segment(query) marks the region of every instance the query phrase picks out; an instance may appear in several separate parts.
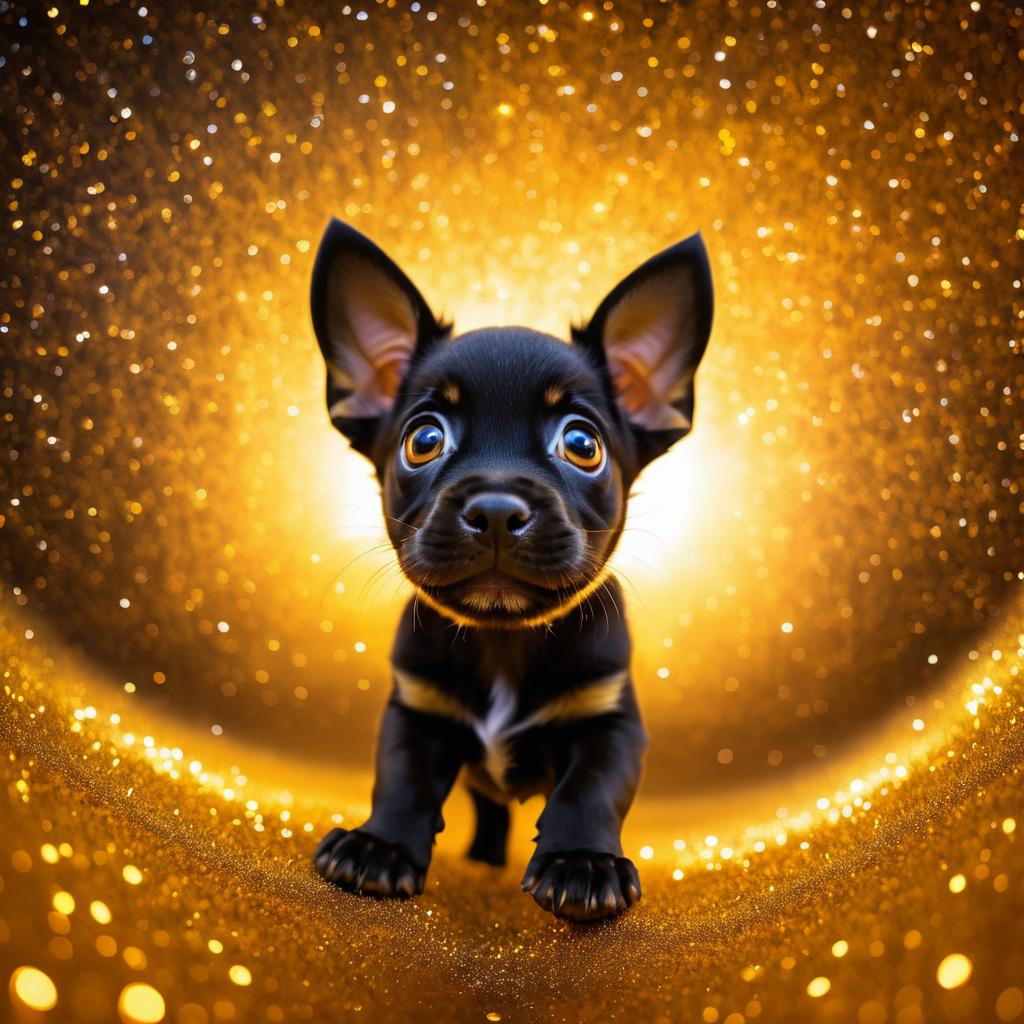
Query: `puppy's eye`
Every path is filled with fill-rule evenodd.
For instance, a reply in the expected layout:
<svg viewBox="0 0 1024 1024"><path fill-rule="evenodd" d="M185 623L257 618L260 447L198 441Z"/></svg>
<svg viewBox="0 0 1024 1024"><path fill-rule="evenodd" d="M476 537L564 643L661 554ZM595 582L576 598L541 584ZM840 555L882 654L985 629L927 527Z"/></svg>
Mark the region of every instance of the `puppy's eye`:
<svg viewBox="0 0 1024 1024"><path fill-rule="evenodd" d="M573 465L588 472L593 472L600 468L604 459L602 442L596 432L590 428L581 424L571 424L564 429L557 447L559 456Z"/></svg>
<svg viewBox="0 0 1024 1024"><path fill-rule="evenodd" d="M443 430L437 423L429 422L415 427L406 435L403 446L405 458L411 466L416 467L424 465L435 459L443 452L445 445L445 435Z"/></svg>

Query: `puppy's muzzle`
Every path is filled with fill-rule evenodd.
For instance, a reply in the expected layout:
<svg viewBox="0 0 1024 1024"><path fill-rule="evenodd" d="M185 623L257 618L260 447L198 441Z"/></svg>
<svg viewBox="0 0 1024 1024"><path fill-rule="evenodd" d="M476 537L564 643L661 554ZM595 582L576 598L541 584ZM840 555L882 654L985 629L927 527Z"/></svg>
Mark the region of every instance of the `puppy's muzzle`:
<svg viewBox="0 0 1024 1024"><path fill-rule="evenodd" d="M410 578L420 586L446 587L469 583L483 574L498 573L502 578L490 581L492 586L526 585L547 591L567 586L585 577L589 563L584 532L573 524L561 496L546 484L523 475L502 478L473 472L443 488L407 545L400 547L400 559ZM489 581L478 579L481 587Z"/></svg>

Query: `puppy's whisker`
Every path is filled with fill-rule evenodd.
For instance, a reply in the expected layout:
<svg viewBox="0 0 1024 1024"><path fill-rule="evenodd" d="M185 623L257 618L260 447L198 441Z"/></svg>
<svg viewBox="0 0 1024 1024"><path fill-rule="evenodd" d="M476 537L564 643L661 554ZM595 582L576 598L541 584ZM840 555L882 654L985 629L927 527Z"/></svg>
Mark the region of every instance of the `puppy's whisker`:
<svg viewBox="0 0 1024 1024"><path fill-rule="evenodd" d="M348 502L335 500L327 503L330 508L335 506L349 508L364 512L375 519L379 516L415 531L419 531L420 527L416 526L388 513L379 510L369 509L363 506Z"/></svg>
<svg viewBox="0 0 1024 1024"><path fill-rule="evenodd" d="M650 511L644 512L642 511L635 514L628 512L623 518L620 526L613 527L602 529L591 529L580 526L579 528L582 532L595 534L606 533L613 533L626 530L631 522L641 515L650 514Z"/></svg>
<svg viewBox="0 0 1024 1024"><path fill-rule="evenodd" d="M389 542L385 541L370 546L351 558L340 571L339 575L345 572L363 558L371 555L384 553L392 551L392 546ZM345 552L337 552L336 554L328 555L324 560L324 565L328 564L336 558L344 557Z"/></svg>
<svg viewBox="0 0 1024 1024"><path fill-rule="evenodd" d="M364 583L357 597L357 602L368 596L372 598L375 594L367 595L368 590L378 584L383 585L394 579L397 571L396 566L392 563L379 567Z"/></svg>
<svg viewBox="0 0 1024 1024"><path fill-rule="evenodd" d="M644 559L630 552L623 551L617 553L617 557L627 557L637 562L653 575L656 580L664 589L668 594L670 591L670 587L660 573ZM617 573L621 574L624 571L617 567Z"/></svg>
<svg viewBox="0 0 1024 1024"><path fill-rule="evenodd" d="M322 609L331 591L335 589L349 569L364 558L374 555L380 555L390 551L390 544L380 544L367 549L354 557L340 570L333 574L325 586L318 606ZM327 564L336 556L328 556Z"/></svg>
<svg viewBox="0 0 1024 1024"><path fill-rule="evenodd" d="M340 523L314 532L309 535L309 539L315 542L336 535L345 531L356 530L366 532L371 532L382 539L386 539L386 534L379 523L370 524Z"/></svg>
<svg viewBox="0 0 1024 1024"><path fill-rule="evenodd" d="M406 522L396 517L385 514L384 517L389 520L398 524L414 532L419 532L421 527Z"/></svg>
<svg viewBox="0 0 1024 1024"><path fill-rule="evenodd" d="M589 535L598 535L617 534L621 537L634 534L643 534L651 537L660 542L664 543L663 539L660 534L642 527L636 527L626 526L619 530L614 529L604 530L583 530L583 532Z"/></svg>
<svg viewBox="0 0 1024 1024"><path fill-rule="evenodd" d="M367 549L352 558L338 571L333 576L327 586L328 590L332 587L356 564L364 558L374 555L380 555L391 550L390 544L378 544ZM328 561L335 556L329 556Z"/></svg>
<svg viewBox="0 0 1024 1024"><path fill-rule="evenodd" d="M656 617L628 575L624 571L616 569L616 577L622 580L628 588L634 600L638 603L645 614L651 626L659 630L661 627Z"/></svg>
<svg viewBox="0 0 1024 1024"><path fill-rule="evenodd" d="M386 609L382 617L388 620L393 619L396 599L409 596L408 589L408 581L402 572L397 574L381 582L377 590L381 596L374 599L377 604L384 605L386 593Z"/></svg>

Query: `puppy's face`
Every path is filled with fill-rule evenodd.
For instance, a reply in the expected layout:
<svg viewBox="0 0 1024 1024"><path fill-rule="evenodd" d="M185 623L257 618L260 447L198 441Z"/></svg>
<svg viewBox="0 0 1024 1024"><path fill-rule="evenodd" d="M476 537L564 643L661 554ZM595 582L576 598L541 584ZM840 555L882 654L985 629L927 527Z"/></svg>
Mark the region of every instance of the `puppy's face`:
<svg viewBox="0 0 1024 1024"><path fill-rule="evenodd" d="M388 528L404 571L428 600L463 619L501 623L548 619L597 579L621 528L625 493L636 459L613 404L608 401L599 373L580 351L542 334L507 328L478 331L438 347L409 371L407 385L386 426L379 450Z"/></svg>
<svg viewBox="0 0 1024 1024"><path fill-rule="evenodd" d="M578 603L599 584L622 529L627 493L641 467L689 431L693 408L693 375L705 347L711 323L711 285L706 253L697 235L658 255L625 279L600 306L587 327L574 331L571 345L527 328L491 328L452 338L449 327L438 323L415 287L385 254L349 226L333 221L321 242L313 279L313 321L328 367L328 404L333 422L374 465L382 485L385 520L403 570L425 600L457 621L497 627L526 626L550 621Z"/></svg>

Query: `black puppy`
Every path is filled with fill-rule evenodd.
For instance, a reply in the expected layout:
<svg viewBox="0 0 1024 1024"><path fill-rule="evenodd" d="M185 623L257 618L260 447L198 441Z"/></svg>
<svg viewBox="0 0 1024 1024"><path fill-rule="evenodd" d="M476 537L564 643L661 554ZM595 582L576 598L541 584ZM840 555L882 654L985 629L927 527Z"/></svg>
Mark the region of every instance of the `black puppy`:
<svg viewBox="0 0 1024 1024"><path fill-rule="evenodd" d="M322 239L313 274L311 316L328 368L327 400L332 423L373 463L382 488L387 531L416 594L404 610L393 652L394 688L382 719L371 817L359 829L332 829L313 855L320 875L348 891L406 898L422 890L436 833L443 829L442 805L464 765L478 817L470 858L503 865L511 799L542 792L548 798L522 885L544 909L578 921L621 912L640 897L639 874L622 852L620 830L637 786L646 741L629 673L630 645L619 586L605 566L623 529L627 494L642 467L691 430L694 374L708 341L712 318L712 282L705 247L697 234L664 251L631 273L604 299L586 328L574 329L572 344L523 327L488 328L452 339L450 325L438 322L411 281L378 247L349 226L333 220Z"/></svg>

